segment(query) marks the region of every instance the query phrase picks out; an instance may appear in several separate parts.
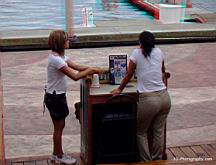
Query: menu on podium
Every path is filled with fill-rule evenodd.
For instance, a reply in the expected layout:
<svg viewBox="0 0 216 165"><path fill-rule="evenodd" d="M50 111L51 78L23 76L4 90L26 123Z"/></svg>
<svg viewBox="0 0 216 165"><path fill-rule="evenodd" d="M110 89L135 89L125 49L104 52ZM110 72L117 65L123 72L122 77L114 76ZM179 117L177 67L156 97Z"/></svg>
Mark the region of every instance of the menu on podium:
<svg viewBox="0 0 216 165"><path fill-rule="evenodd" d="M110 84L115 85L119 85L123 79L126 74L127 68L127 54L110 54L109 57L109 64L110 80Z"/></svg>

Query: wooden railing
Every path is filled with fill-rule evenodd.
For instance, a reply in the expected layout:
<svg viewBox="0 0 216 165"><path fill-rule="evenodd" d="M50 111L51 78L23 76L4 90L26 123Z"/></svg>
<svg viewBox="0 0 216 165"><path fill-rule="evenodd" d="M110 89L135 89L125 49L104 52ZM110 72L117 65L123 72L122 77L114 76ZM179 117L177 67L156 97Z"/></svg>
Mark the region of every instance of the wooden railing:
<svg viewBox="0 0 216 165"><path fill-rule="evenodd" d="M1 77L2 77L1 74L2 76L1 71L1 62L0 64L0 165L5 165L5 158L4 143L4 136L3 121L3 89Z"/></svg>

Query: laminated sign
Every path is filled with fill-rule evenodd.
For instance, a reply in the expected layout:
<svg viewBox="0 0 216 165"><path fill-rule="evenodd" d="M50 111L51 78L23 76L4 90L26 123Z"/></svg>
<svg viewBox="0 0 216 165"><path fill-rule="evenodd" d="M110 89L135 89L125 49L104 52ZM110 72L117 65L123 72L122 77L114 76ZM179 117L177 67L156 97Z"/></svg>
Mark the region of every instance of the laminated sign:
<svg viewBox="0 0 216 165"><path fill-rule="evenodd" d="M120 84L126 73L127 69L127 54L121 54L119 55L109 55L109 64L110 80L110 84L111 84L115 85Z"/></svg>
<svg viewBox="0 0 216 165"><path fill-rule="evenodd" d="M82 9L82 26L85 27L95 27L94 22L93 13L93 9L90 7L85 7L83 8Z"/></svg>

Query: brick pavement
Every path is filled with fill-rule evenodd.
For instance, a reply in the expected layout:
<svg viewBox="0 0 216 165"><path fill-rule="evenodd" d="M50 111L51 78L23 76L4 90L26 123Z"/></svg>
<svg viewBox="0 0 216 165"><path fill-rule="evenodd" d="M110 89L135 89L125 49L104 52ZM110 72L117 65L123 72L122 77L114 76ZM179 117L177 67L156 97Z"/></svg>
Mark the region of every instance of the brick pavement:
<svg viewBox="0 0 216 165"><path fill-rule="evenodd" d="M215 108L216 100L216 79L214 75L216 72L216 67L214 67L216 43L198 43L196 44L158 45L166 55L166 62L167 68L171 73L171 78L169 82L169 88L173 104L171 112L168 119L167 144L169 146L181 145L206 141L216 141L215 133L216 131L216 122L215 118L216 114ZM46 81L46 57L50 51L31 51L27 52L1 52L2 75L4 90L5 118L5 134L6 158L29 156L50 155L52 148L52 126L47 111L43 117L42 109L43 87ZM80 131L79 124L74 115L73 103L79 99L79 82L69 81L68 101L70 106L71 114L67 119L66 127L64 133L64 147L66 152L78 152L80 144ZM114 52L124 52L129 53L136 47L132 46L125 47L72 49L66 51L69 56L76 62L92 66L108 66L108 54Z"/></svg>

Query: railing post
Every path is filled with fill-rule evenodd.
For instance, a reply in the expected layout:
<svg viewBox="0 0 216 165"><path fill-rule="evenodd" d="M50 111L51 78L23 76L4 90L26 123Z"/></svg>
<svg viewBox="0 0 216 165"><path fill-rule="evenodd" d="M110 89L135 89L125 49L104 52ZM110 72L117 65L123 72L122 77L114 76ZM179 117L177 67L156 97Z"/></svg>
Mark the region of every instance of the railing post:
<svg viewBox="0 0 216 165"><path fill-rule="evenodd" d="M1 75L2 75L1 72L1 59L0 60L0 164L2 165L6 165L5 158L4 142L4 132L3 117L3 89ZM1 58L1 56L0 57Z"/></svg>
<svg viewBox="0 0 216 165"><path fill-rule="evenodd" d="M66 21L65 19L66 25L66 30L69 36L69 37L73 37L74 34L73 29L73 24L72 9L73 6L72 5L72 0L65 0L65 13L66 11L65 15L66 19L65 17Z"/></svg>

